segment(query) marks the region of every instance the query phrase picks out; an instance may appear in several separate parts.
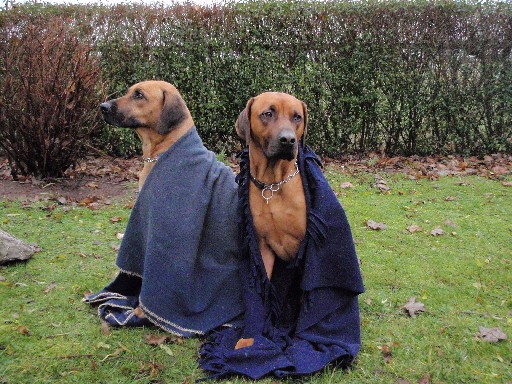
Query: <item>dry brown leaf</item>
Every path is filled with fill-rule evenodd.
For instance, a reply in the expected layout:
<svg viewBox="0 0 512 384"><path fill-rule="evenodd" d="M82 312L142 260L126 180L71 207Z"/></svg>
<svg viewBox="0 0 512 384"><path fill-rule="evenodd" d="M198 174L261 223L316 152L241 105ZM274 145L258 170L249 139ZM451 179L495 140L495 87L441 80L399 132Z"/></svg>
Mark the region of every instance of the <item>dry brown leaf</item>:
<svg viewBox="0 0 512 384"><path fill-rule="evenodd" d="M436 236L443 235L445 234L444 230L440 227L437 227L430 232L430 233L432 236Z"/></svg>
<svg viewBox="0 0 512 384"><path fill-rule="evenodd" d="M146 343L146 344L153 345L160 345L164 343L168 340L169 336L164 335L150 334L146 334L145 336L144 334L144 339Z"/></svg>
<svg viewBox="0 0 512 384"><path fill-rule="evenodd" d="M457 225L453 222L451 220L447 219L448 220L445 220L444 224L451 227L456 228L457 228Z"/></svg>
<svg viewBox="0 0 512 384"><path fill-rule="evenodd" d="M367 220L366 224L368 228L372 229L373 230L383 230L387 229L387 226L383 223L378 222L371 220Z"/></svg>
<svg viewBox="0 0 512 384"><path fill-rule="evenodd" d="M383 355L384 361L386 364L390 363L392 355L391 349L387 344L381 345L383 346L378 347Z"/></svg>
<svg viewBox="0 0 512 384"><path fill-rule="evenodd" d="M49 284L44 291L44 293L48 294L50 292L58 285L54 282L53 282Z"/></svg>
<svg viewBox="0 0 512 384"><path fill-rule="evenodd" d="M443 200L446 201L455 201L457 198L453 196L448 196Z"/></svg>
<svg viewBox="0 0 512 384"><path fill-rule="evenodd" d="M408 227L407 226L407 230L411 233L422 232L423 230L424 229L420 226L416 225L412 225Z"/></svg>
<svg viewBox="0 0 512 384"><path fill-rule="evenodd" d="M108 322L103 321L102 320L100 329L102 334L107 336L111 334L111 328Z"/></svg>
<svg viewBox="0 0 512 384"><path fill-rule="evenodd" d="M506 340L507 338L506 334L499 328L491 328L479 327L479 331L476 335L476 337L488 342L495 343L500 341L501 340Z"/></svg>
<svg viewBox="0 0 512 384"><path fill-rule="evenodd" d="M30 330L25 326L17 326L19 332L24 335L29 336L33 335L32 334Z"/></svg>
<svg viewBox="0 0 512 384"><path fill-rule="evenodd" d="M420 312L425 312L425 307L423 303L421 302L416 302L416 298L415 297L411 297L408 301L403 307L404 311L410 315L408 316L414 317Z"/></svg>
<svg viewBox="0 0 512 384"><path fill-rule="evenodd" d="M422 376L422 377L418 382L418 384L428 384L430 383L430 379L431 379L429 374L426 374Z"/></svg>
<svg viewBox="0 0 512 384"><path fill-rule="evenodd" d="M123 218L119 216L115 216L111 218L110 217L110 221L113 223L116 223L121 221L122 219Z"/></svg>
<svg viewBox="0 0 512 384"><path fill-rule="evenodd" d="M339 186L343 189L352 188L354 187L352 183L350 182L345 182L343 183Z"/></svg>
<svg viewBox="0 0 512 384"><path fill-rule="evenodd" d="M503 186L510 187L512 186L512 181L504 181L501 183Z"/></svg>

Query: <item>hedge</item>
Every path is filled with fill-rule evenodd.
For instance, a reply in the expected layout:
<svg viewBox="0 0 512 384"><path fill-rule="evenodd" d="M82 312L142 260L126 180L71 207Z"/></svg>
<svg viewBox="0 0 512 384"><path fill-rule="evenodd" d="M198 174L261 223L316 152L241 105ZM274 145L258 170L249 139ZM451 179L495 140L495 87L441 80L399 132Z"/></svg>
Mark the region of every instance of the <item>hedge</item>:
<svg viewBox="0 0 512 384"><path fill-rule="evenodd" d="M307 103L310 117L308 142L318 153L329 156L376 151L388 154L477 154L512 151L512 4L508 2L414 1L367 1L357 2L264 0L205 7L189 4L146 6L142 5L92 6L20 6L0 12L0 25L4 28L27 22L32 18L66 18L94 48L101 59L102 74L112 95L120 95L133 83L147 79L162 79L173 83L181 92L191 111L205 144L213 150L231 153L240 147L234 131L234 121L250 97L268 90L290 92ZM102 139L109 151L127 154L137 147L131 137L123 141L118 137L129 132L109 129Z"/></svg>

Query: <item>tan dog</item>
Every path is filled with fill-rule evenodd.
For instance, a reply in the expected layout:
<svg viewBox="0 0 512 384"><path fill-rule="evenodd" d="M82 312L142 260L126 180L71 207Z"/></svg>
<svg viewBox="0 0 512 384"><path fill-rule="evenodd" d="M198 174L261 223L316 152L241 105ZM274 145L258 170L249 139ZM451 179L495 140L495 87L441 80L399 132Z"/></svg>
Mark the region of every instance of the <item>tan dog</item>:
<svg viewBox="0 0 512 384"><path fill-rule="evenodd" d="M250 186L249 201L261 252L268 278L271 278L275 257L288 261L295 258L306 230L306 206L302 182L296 166L298 143L307 128L307 107L303 102L290 95L283 93L267 92L249 100L245 109L237 120L236 127L238 135L246 141L249 147L250 171L252 182Z"/></svg>
<svg viewBox="0 0 512 384"><path fill-rule="evenodd" d="M250 99L236 122L237 133L249 145L249 153L251 182L249 188L249 203L260 250L267 275L271 279L276 257L289 262L295 258L306 232L306 205L302 181L296 163L299 141L307 129L307 107L303 102L290 95L283 93L268 92ZM240 339L235 347L237 349L253 345L253 339Z"/></svg>
<svg viewBox="0 0 512 384"><path fill-rule="evenodd" d="M142 146L144 166L139 175L139 190L141 189L149 173L160 155L165 151L194 126L192 117L185 103L177 89L172 85L163 81L144 81L131 86L125 95L119 98L104 102L100 106L104 119L109 124L120 127L135 129L142 142ZM142 311L138 306L134 312L139 317L145 317Z"/></svg>
<svg viewBox="0 0 512 384"><path fill-rule="evenodd" d="M146 178L160 154L164 152L194 126L194 121L183 99L177 89L172 85L163 81L144 81L131 86L125 95L119 98L104 102L100 106L104 119L109 124L120 127L135 129L142 142L142 146L144 166L139 176L139 191Z"/></svg>

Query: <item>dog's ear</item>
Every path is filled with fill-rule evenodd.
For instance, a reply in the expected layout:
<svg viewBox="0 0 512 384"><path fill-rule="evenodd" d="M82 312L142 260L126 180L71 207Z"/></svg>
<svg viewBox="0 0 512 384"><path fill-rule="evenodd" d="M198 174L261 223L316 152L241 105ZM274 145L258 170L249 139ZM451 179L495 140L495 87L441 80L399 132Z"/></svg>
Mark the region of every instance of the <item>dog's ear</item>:
<svg viewBox="0 0 512 384"><path fill-rule="evenodd" d="M240 114L235 124L236 131L239 137L243 140L248 144L249 142L250 128L251 130L250 123L250 112L252 104L254 100L252 97L247 103L246 107Z"/></svg>
<svg viewBox="0 0 512 384"><path fill-rule="evenodd" d="M173 94L163 89L163 106L159 121L156 129L158 134L165 135L171 131L181 122L187 117L187 108L185 103L179 95Z"/></svg>
<svg viewBox="0 0 512 384"><path fill-rule="evenodd" d="M304 128L304 131L301 139L302 147L304 148L306 144L307 130L308 120L308 116L307 105L303 102L301 101L303 109Z"/></svg>

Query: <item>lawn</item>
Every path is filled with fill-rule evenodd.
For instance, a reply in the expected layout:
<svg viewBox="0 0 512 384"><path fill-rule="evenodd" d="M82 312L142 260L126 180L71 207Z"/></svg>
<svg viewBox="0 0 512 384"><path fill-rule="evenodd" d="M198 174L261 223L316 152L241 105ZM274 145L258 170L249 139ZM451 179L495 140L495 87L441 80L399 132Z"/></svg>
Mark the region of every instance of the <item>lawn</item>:
<svg viewBox="0 0 512 384"><path fill-rule="evenodd" d="M496 180L475 176L412 180L399 173L381 175L390 190L380 191L373 172L342 173L329 166L325 174L346 210L353 232L367 292L360 296L363 344L353 369L345 371L328 368L317 375L293 382L315 383L512 383L512 295L512 188ZM0 267L0 383L191 383L205 375L197 366L198 339L170 338L167 343L156 346L147 343L146 336L164 335L155 328L137 329L109 329L101 326L95 310L81 302L84 293L99 290L116 275L114 263L119 240L116 235L123 232L129 215L132 195L94 207L65 203L61 204L51 199L36 202L0 201L0 228L28 242L36 242L41 249L29 262ZM510 338L494 343L484 341L476 336L480 327L499 328ZM402 307L412 297L424 304L426 310L411 318ZM386 225L385 229L375 230L368 227L368 219ZM261 381L266 384L289 383L269 378ZM225 383L246 383L250 381L235 377Z"/></svg>

